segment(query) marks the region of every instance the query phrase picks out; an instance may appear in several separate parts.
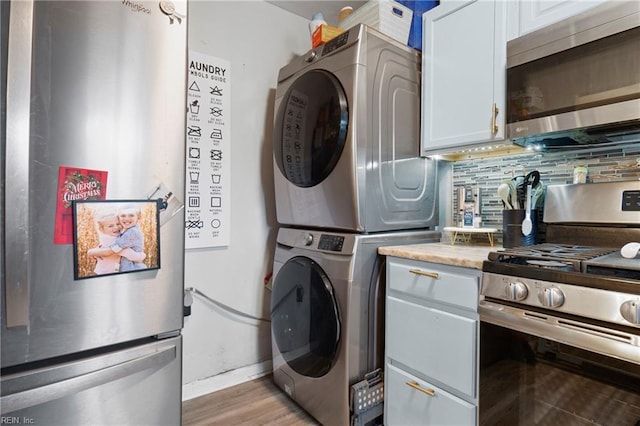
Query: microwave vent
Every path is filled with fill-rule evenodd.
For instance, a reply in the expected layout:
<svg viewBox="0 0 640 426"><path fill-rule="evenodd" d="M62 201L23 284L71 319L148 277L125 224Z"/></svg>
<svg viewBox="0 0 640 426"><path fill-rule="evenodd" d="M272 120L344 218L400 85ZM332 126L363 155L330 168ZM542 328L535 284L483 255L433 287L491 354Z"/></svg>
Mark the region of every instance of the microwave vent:
<svg viewBox="0 0 640 426"><path fill-rule="evenodd" d="M545 151L567 149L579 149L591 147L596 144L599 147L607 147L637 142L640 142L640 121L590 128L577 129L566 131L521 137L512 139L513 143L521 146L535 149Z"/></svg>

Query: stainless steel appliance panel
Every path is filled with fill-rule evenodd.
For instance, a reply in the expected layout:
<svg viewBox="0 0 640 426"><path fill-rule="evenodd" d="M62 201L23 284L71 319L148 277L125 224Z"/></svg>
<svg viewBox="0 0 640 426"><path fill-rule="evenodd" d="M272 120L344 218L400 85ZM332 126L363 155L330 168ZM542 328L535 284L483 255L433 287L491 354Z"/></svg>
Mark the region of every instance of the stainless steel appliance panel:
<svg viewBox="0 0 640 426"><path fill-rule="evenodd" d="M511 41L507 44L507 134L516 144L533 145L538 149L558 149L598 144L625 144L640 141L640 77L636 71L640 66L640 7L637 2L610 1L585 12Z"/></svg>
<svg viewBox="0 0 640 426"><path fill-rule="evenodd" d="M19 418L18 424L40 424L65 426L76 425L161 425L174 426L181 424L181 371L182 337L167 339L84 359L67 361L44 368L6 375L2 379L3 394L1 399L3 424Z"/></svg>
<svg viewBox="0 0 640 426"><path fill-rule="evenodd" d="M280 228L274 258L273 274L274 278L271 304L273 364L274 380L286 393L320 422L327 425L350 425L350 387L361 380L365 374L383 366L384 346L384 257L377 254L378 247L386 245L414 244L440 241L440 233L436 231L399 231L371 234L358 234L304 229ZM319 297L323 292L312 290L314 286L325 289L333 297ZM303 265L298 274L291 274L291 264ZM318 327L314 320L327 325ZM339 326L336 331L332 326L337 321Z"/></svg>
<svg viewBox="0 0 640 426"><path fill-rule="evenodd" d="M186 22L172 20L160 10L157 2L11 2L11 24L2 28L3 45L8 41L6 108L6 153L3 215L5 219L2 318L2 368L10 366L109 345L180 329L182 325L183 250L184 232L181 213L161 228L161 270L156 270L73 281L73 245L53 245L58 171L61 165L108 171L107 199L143 199L162 181L180 198L184 199L184 159Z"/></svg>
<svg viewBox="0 0 640 426"><path fill-rule="evenodd" d="M419 54L414 50L399 44L373 29L361 25L353 28L320 47L296 58L280 70L276 92L274 128L274 175L277 217L279 224L363 232L376 232L434 227L437 223L437 162L419 155L419 123L420 69Z"/></svg>
<svg viewBox="0 0 640 426"><path fill-rule="evenodd" d="M632 226L640 223L640 181L621 181L617 182L606 182L585 184L561 185L552 185L548 186L545 200L544 221L548 223L586 223L627 225ZM598 208L593 207L597 204Z"/></svg>
<svg viewBox="0 0 640 426"><path fill-rule="evenodd" d="M638 310L640 303L640 267L636 259L622 257L620 247L639 235L640 188L635 181L549 186L545 205L546 243L491 251L484 262L479 307L481 324L480 363L480 424L540 425L545 424L638 424L640 417L640 329Z"/></svg>
<svg viewBox="0 0 640 426"><path fill-rule="evenodd" d="M505 313L502 318L493 322L481 320L479 425L507 424L511 425L588 424L617 425L635 425L640 419L640 365L636 362L625 361L580 348L575 341L608 340L593 330L570 329L569 325L549 325L532 318L520 317L514 320L512 315ZM637 358L637 351L627 350L626 355ZM624 345L610 336L613 345Z"/></svg>

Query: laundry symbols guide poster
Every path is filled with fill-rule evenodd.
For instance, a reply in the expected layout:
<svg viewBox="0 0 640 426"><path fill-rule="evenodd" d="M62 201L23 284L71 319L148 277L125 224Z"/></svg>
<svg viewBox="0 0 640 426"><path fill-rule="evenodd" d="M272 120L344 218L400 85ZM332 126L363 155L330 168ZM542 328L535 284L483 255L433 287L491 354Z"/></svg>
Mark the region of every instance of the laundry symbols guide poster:
<svg viewBox="0 0 640 426"><path fill-rule="evenodd" d="M230 63L225 60L189 50L188 65L186 167L185 238L185 248L190 249L229 246L230 238L230 141L231 129L230 86Z"/></svg>

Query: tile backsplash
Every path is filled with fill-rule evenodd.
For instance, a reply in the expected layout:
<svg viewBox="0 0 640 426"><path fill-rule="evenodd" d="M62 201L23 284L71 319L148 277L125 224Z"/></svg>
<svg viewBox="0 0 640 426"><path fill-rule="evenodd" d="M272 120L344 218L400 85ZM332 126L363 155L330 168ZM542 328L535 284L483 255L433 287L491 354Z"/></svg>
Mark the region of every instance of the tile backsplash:
<svg viewBox="0 0 640 426"><path fill-rule="evenodd" d="M452 208L446 212L452 215L442 226L458 226L459 219L456 192L458 187L470 188L478 184L480 190L482 227L498 228L498 232L495 236L498 243L502 243L502 203L497 194L497 188L503 180L537 170L541 173L541 181L544 185L569 184L573 183L574 168L578 166L586 166L588 170L587 183L596 182L632 180L640 180L640 142L620 147L575 152L569 151L553 153L527 153L514 156L476 159L458 161L451 163L453 189L450 200Z"/></svg>

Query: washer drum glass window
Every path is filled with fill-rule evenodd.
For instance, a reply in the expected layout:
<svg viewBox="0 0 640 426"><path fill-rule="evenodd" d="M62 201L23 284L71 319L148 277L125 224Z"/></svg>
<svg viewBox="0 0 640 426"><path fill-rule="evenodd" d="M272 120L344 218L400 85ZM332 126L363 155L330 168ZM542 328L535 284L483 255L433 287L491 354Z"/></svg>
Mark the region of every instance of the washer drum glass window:
<svg viewBox="0 0 640 426"><path fill-rule="evenodd" d="M320 70L312 70L299 77L291 86L283 98L276 116L274 136L274 156L279 169L288 180L299 187L311 187L323 181L331 172L336 165L344 148L348 125L348 106L344 91L338 80L330 73Z"/></svg>
<svg viewBox="0 0 640 426"><path fill-rule="evenodd" d="M327 276L317 263L307 257L295 257L283 264L274 281L271 303L272 332L279 351L288 365L297 373L310 377L321 377L329 371L337 353L340 336L340 325L338 309L331 284Z"/></svg>

